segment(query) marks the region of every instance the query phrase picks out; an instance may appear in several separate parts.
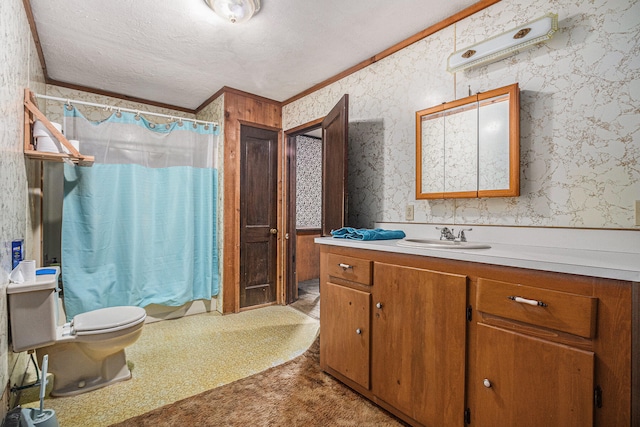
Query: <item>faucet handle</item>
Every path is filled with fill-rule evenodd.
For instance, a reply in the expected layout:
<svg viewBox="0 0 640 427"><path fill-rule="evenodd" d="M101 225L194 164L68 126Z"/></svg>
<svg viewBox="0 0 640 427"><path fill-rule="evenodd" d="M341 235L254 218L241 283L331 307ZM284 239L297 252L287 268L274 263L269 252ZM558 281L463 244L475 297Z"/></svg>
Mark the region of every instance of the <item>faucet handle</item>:
<svg viewBox="0 0 640 427"><path fill-rule="evenodd" d="M465 228L467 229L462 229L460 230L456 239L457 240L461 242L467 242L466 237L464 232L467 231L472 231L472 228Z"/></svg>
<svg viewBox="0 0 640 427"><path fill-rule="evenodd" d="M454 240L455 238L454 234L453 233L454 230L447 227L436 227L437 230L440 230L440 240Z"/></svg>

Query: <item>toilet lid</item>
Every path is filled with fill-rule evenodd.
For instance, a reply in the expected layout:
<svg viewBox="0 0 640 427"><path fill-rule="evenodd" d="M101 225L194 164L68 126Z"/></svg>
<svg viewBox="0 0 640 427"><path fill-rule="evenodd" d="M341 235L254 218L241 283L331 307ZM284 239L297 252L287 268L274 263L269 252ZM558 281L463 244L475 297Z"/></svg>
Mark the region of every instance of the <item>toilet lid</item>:
<svg viewBox="0 0 640 427"><path fill-rule="evenodd" d="M73 320L73 328L77 335L81 335L105 333L111 332L137 325L145 320L146 316L146 312L143 308L132 306L120 306L99 309L76 315Z"/></svg>

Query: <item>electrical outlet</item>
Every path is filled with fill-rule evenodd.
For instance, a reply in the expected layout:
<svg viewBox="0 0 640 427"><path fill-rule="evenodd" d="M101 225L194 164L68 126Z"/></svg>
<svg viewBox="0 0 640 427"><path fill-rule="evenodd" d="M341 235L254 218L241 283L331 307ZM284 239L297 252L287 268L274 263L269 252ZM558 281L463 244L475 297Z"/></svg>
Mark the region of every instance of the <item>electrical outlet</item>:
<svg viewBox="0 0 640 427"><path fill-rule="evenodd" d="M408 221L413 221L414 219L414 205L408 205L406 206L405 219Z"/></svg>
<svg viewBox="0 0 640 427"><path fill-rule="evenodd" d="M635 203L635 224L636 226L640 226L640 200L636 200Z"/></svg>

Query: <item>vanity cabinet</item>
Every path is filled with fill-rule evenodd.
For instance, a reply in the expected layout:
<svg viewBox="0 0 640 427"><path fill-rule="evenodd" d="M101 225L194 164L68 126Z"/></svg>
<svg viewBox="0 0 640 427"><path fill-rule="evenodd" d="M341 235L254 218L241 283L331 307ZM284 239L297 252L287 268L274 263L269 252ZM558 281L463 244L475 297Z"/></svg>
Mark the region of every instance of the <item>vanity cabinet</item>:
<svg viewBox="0 0 640 427"><path fill-rule="evenodd" d="M323 347L322 356L326 365L341 373L351 380L369 390L370 320L370 307L371 293L365 292L328 282L324 286L323 304L333 308L326 313L326 321L323 321L323 327L330 331L330 335L326 340Z"/></svg>
<svg viewBox="0 0 640 427"><path fill-rule="evenodd" d="M417 425L458 426L464 410L467 278L461 275L372 261L371 259L321 252L321 367L374 401L407 421Z"/></svg>
<svg viewBox="0 0 640 427"><path fill-rule="evenodd" d="M464 407L465 347L466 325L465 314L467 281L465 276L377 262L373 265L373 301L371 361L371 383L374 396L421 424L432 426L459 426Z"/></svg>
<svg viewBox="0 0 640 427"><path fill-rule="evenodd" d="M345 256L337 256L329 253L327 261L321 263L321 273L329 277L321 285L322 302L320 307L322 322L322 328L327 332L322 332L321 347L321 362L323 369L331 369L342 374L347 379L368 390L370 382L370 324L371 294L369 290L371 282L371 261Z"/></svg>
<svg viewBox="0 0 640 427"><path fill-rule="evenodd" d="M590 295L552 290L479 278L477 282L476 307L478 318L476 337L475 376L468 385L475 389L477 413L474 424L480 426L508 425L531 426L552 425L576 427L593 425L595 382L595 355L591 341L596 333L598 298Z"/></svg>
<svg viewBox="0 0 640 427"><path fill-rule="evenodd" d="M580 427L593 425L594 361L594 353L547 341L480 323L477 333L476 377L471 385L477 389L476 411L473 420L473 426L507 426L532 427L547 426Z"/></svg>
<svg viewBox="0 0 640 427"><path fill-rule="evenodd" d="M630 282L414 255L323 244L321 248L321 368L358 392L410 424L417 426L636 426L638 414L632 411L632 292L634 284Z"/></svg>

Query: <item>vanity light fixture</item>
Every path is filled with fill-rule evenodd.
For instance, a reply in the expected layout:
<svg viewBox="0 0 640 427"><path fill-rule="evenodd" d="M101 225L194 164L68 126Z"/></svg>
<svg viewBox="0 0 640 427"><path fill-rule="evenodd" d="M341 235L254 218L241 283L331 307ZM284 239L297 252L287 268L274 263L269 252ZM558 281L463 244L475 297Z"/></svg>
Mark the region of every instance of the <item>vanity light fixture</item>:
<svg viewBox="0 0 640 427"><path fill-rule="evenodd" d="M204 0L205 2L216 14L232 23L240 23L248 21L252 16L260 10L260 0Z"/></svg>
<svg viewBox="0 0 640 427"><path fill-rule="evenodd" d="M476 66L493 62L518 53L539 43L549 40L558 29L558 15L553 13L549 13L528 23L463 49L457 51L450 55L448 61L447 71L453 73L467 69Z"/></svg>

